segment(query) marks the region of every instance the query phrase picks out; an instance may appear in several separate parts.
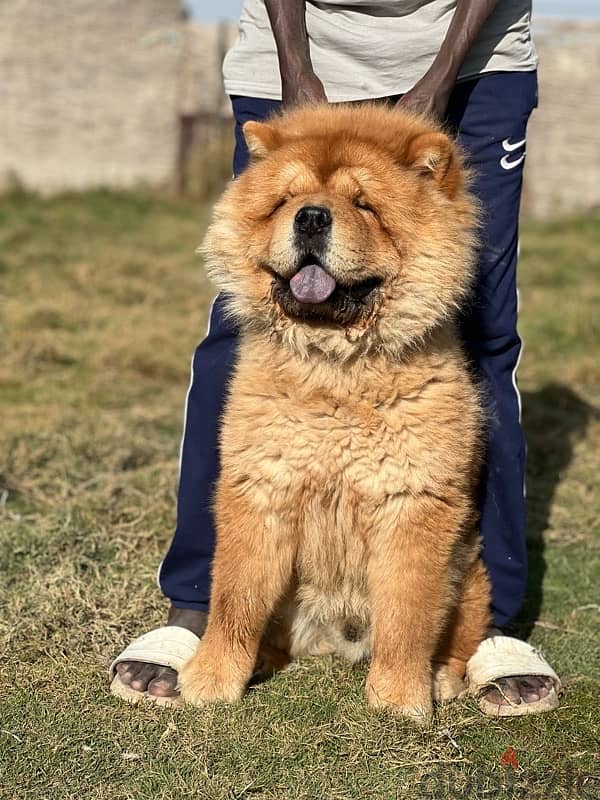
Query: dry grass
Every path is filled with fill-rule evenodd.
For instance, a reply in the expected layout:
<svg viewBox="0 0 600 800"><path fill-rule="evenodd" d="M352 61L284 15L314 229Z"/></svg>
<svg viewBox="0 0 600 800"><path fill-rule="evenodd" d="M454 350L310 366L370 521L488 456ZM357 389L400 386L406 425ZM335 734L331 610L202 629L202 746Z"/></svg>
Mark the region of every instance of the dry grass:
<svg viewBox="0 0 600 800"><path fill-rule="evenodd" d="M361 694L365 671L332 661L307 662L252 691L240 707L174 711L125 706L107 694L105 670L112 656L132 637L162 621L166 607L154 583L154 572L173 529L178 448L189 358L204 330L210 290L192 253L202 235L203 215L192 203L102 192L43 201L17 193L0 207L1 341L0 584L0 797L33 800L61 798L128 800L135 798L319 798L598 797L597 749L598 639L599 423L596 405L600 391L597 264L600 256L599 222L590 220L525 228L521 269L524 333L527 347L521 373L530 454L529 481L532 574L529 601L519 623L549 654L565 680L568 692L559 713L509 721L483 719L472 700L441 709L433 730L416 733L405 723L366 711ZM519 770L500 765L500 757L510 744L517 750Z"/></svg>

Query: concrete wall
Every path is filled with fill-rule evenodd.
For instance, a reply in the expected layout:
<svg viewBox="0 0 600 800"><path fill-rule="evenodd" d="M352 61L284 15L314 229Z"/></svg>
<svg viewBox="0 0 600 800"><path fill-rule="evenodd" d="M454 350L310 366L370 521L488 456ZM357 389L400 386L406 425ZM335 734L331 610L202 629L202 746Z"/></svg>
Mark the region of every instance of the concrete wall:
<svg viewBox="0 0 600 800"><path fill-rule="evenodd" d="M537 24L536 43L540 59L539 72L539 107L533 115L529 124L523 205L523 214L539 218L548 218L600 208L600 23L590 22L571 23L549 21Z"/></svg>
<svg viewBox="0 0 600 800"><path fill-rule="evenodd" d="M127 187L143 182L157 184L171 179L175 160L177 83L181 50L183 22L181 0L4 0L0 5L0 73L2 85L0 107L0 184L16 183L46 192L100 185Z"/></svg>
<svg viewBox="0 0 600 800"><path fill-rule="evenodd" d="M217 25L203 24L191 22L186 26L183 45L179 78L178 104L180 113L187 115L208 115L217 113L223 116L231 116L231 107L228 99L224 93L221 71L221 62L227 50L232 44L237 34L237 24L228 22Z"/></svg>
<svg viewBox="0 0 600 800"><path fill-rule="evenodd" d="M205 25L183 22L179 0L5 0L0 3L0 73L3 82L0 110L0 187L16 179L23 185L46 192L95 186L130 187L140 183L163 184L173 180L177 156L182 151L180 117L207 127L214 115L229 116L229 104L223 93L219 58L235 37L236 25ZM540 108L534 113L529 129L523 210L526 215L543 218L600 208L600 172L598 134L600 122L600 23L537 22L535 31L540 60ZM215 126L216 136L222 136L222 127Z"/></svg>

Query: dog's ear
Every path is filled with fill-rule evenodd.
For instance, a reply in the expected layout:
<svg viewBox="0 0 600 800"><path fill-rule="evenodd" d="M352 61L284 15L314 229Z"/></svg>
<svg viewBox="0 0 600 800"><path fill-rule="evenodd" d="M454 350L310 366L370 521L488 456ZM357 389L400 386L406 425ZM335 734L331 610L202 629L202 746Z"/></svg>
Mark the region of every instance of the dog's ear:
<svg viewBox="0 0 600 800"><path fill-rule="evenodd" d="M417 135L409 142L406 159L407 165L432 178L448 196L452 197L463 183L463 168L462 161L457 147L447 135L441 132L432 132Z"/></svg>
<svg viewBox="0 0 600 800"><path fill-rule="evenodd" d="M280 142L280 138L278 133L273 126L266 122L248 121L243 126L243 133L251 156L257 159L262 159L279 146Z"/></svg>

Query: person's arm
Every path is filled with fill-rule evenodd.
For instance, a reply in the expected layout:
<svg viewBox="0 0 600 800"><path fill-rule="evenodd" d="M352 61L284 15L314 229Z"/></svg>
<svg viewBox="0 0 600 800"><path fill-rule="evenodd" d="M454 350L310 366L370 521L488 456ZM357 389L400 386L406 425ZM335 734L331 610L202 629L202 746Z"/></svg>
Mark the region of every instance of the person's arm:
<svg viewBox="0 0 600 800"><path fill-rule="evenodd" d="M478 36L484 24L498 3L498 0L457 0L456 9L443 42L435 59L428 71L397 103L397 107L420 113L430 114L440 119L445 115L450 95L455 85L459 71L468 53Z"/></svg>
<svg viewBox="0 0 600 800"><path fill-rule="evenodd" d="M305 0L264 0L276 44L282 85L282 99L284 106L323 101L327 101L323 85L314 72L310 57L309 46L305 20Z"/></svg>

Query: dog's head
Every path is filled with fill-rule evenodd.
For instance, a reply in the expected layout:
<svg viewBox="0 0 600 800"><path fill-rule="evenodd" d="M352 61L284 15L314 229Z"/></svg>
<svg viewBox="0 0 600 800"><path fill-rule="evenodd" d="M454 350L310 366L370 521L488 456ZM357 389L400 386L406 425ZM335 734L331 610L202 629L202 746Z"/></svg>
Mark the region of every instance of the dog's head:
<svg viewBox="0 0 600 800"><path fill-rule="evenodd" d="M453 315L470 287L474 261L476 216L473 202L466 189L466 174L457 145L440 129L425 119L371 103L359 106L311 106L262 122L246 122L244 133L251 156L250 166L226 191L217 205L203 248L211 277L228 296L229 310L243 327L278 335L303 354L316 350L339 359L372 350L396 354Z"/></svg>

